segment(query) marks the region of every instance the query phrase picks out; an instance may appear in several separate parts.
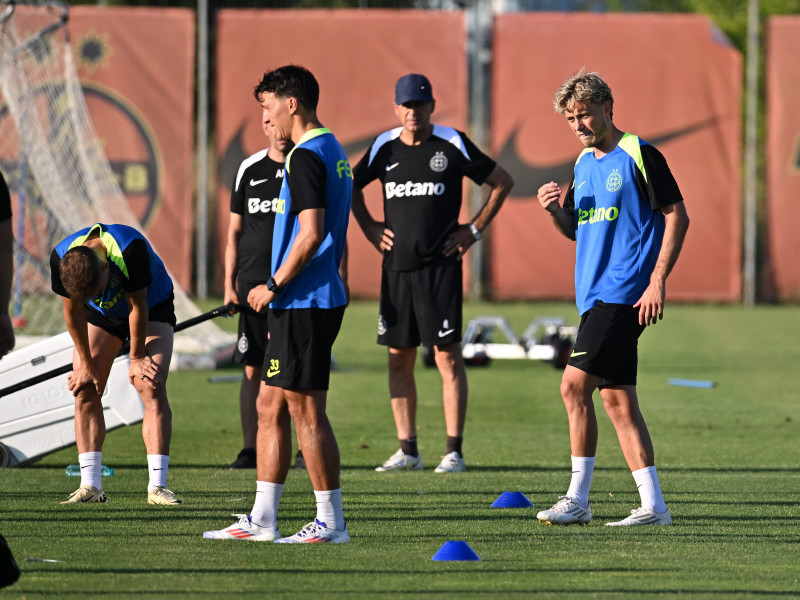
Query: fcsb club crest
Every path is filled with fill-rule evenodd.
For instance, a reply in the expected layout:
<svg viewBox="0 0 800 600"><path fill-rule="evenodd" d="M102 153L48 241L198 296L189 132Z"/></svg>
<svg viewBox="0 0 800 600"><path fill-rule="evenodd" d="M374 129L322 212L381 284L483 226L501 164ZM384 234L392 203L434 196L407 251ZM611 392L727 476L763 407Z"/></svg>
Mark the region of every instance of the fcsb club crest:
<svg viewBox="0 0 800 600"><path fill-rule="evenodd" d="M244 354L248 351L249 347L249 343L248 339L244 333L243 333L239 339L237 343L237 348L240 354Z"/></svg>
<svg viewBox="0 0 800 600"><path fill-rule="evenodd" d="M610 192L614 192L619 190L622 186L623 180L621 175L618 169L614 169L607 179L606 184L606 189Z"/></svg>
<svg viewBox="0 0 800 600"><path fill-rule="evenodd" d="M441 172L445 170L448 165L448 161L446 157L443 152L436 152L434 156L431 159L429 165L431 169L435 172Z"/></svg>
<svg viewBox="0 0 800 600"><path fill-rule="evenodd" d="M383 315L379 315L378 324L378 335L384 335L387 331L387 325Z"/></svg>

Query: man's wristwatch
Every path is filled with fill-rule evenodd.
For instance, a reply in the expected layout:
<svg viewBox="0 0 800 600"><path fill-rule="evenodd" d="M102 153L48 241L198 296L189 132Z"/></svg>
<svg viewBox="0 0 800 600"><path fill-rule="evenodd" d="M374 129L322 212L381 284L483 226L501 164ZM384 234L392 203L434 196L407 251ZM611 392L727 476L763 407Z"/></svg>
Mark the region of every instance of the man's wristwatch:
<svg viewBox="0 0 800 600"><path fill-rule="evenodd" d="M267 289L277 295L282 291L282 288L278 286L276 282L272 276L266 282Z"/></svg>
<svg viewBox="0 0 800 600"><path fill-rule="evenodd" d="M482 237L480 230L476 227L474 223L470 222L468 226L475 240L476 241L480 240Z"/></svg>

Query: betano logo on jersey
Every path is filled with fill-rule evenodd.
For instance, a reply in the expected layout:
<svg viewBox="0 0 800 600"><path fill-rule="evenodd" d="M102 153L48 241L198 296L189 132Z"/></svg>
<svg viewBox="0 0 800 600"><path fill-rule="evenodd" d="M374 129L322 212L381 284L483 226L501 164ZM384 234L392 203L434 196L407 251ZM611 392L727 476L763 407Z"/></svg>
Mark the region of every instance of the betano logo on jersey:
<svg viewBox="0 0 800 600"><path fill-rule="evenodd" d="M279 212L284 212L281 210L279 211L275 208L286 202L278 198L263 200L259 198L248 198L248 212L251 214L259 213Z"/></svg>
<svg viewBox="0 0 800 600"><path fill-rule="evenodd" d="M98 306L103 309L109 309L115 306L119 302L123 295L124 290L120 290L111 300L103 302L100 298L95 298L92 302Z"/></svg>
<svg viewBox="0 0 800 600"><path fill-rule="evenodd" d="M281 198L277 198L271 201L271 208L273 213L280 214L285 214L286 200Z"/></svg>
<svg viewBox="0 0 800 600"><path fill-rule="evenodd" d="M578 226L587 224L591 224L603 221L613 221L617 219L619 215L619 208L611 206L607 208L603 207L597 208L591 208L588 210L578 209Z"/></svg>
<svg viewBox="0 0 800 600"><path fill-rule="evenodd" d="M385 195L387 200L396 197L425 196L441 196L445 191L445 184L440 182L436 183L432 182L423 182L421 183L408 181L404 183L385 182Z"/></svg>

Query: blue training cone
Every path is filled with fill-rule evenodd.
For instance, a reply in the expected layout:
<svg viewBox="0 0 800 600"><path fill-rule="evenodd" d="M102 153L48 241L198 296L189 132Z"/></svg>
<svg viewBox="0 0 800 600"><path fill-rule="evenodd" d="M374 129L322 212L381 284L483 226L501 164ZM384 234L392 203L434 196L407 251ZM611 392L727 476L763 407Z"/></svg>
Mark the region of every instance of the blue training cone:
<svg viewBox="0 0 800 600"><path fill-rule="evenodd" d="M475 552L465 541L446 541L431 559L435 561L481 561L480 557Z"/></svg>
<svg viewBox="0 0 800 600"><path fill-rule="evenodd" d="M523 493L518 491L512 492L505 491L492 503L491 507L496 508L532 508L534 505Z"/></svg>

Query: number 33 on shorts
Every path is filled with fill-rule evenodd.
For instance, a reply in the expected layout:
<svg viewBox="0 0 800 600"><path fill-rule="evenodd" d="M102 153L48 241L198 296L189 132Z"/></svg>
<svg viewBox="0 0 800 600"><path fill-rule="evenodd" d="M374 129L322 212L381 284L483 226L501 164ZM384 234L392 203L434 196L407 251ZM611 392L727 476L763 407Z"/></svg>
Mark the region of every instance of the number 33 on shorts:
<svg viewBox="0 0 800 600"><path fill-rule="evenodd" d="M266 377L270 378L280 373L280 367L278 359L270 359L269 367L266 373Z"/></svg>

